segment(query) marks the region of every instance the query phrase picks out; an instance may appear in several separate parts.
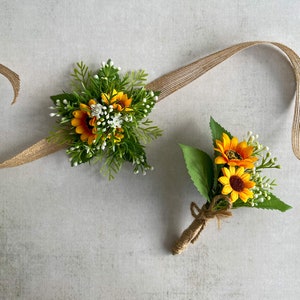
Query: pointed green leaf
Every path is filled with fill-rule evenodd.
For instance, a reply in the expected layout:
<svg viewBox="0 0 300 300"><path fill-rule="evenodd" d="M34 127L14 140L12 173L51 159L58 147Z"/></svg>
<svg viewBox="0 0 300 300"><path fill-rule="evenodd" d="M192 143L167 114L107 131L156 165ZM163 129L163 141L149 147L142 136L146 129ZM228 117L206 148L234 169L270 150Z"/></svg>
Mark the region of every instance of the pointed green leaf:
<svg viewBox="0 0 300 300"><path fill-rule="evenodd" d="M210 119L210 123L209 123L212 135L213 145L215 148L216 146L216 140L222 140L222 134L225 133L231 138L232 138L232 136L230 132L229 132L218 123L211 117ZM218 176L219 176L222 165L215 165L214 170L215 177L214 178L214 188L216 188L218 183ZM219 153L215 151L215 158L218 154L219 156Z"/></svg>
<svg viewBox="0 0 300 300"><path fill-rule="evenodd" d="M216 147L215 140L221 140L222 138L222 134L225 133L231 138L232 138L232 136L230 132L229 132L225 129L211 117L210 120L210 127L212 135L214 147L215 145Z"/></svg>
<svg viewBox="0 0 300 300"><path fill-rule="evenodd" d="M186 145L180 144L184 157L187 169L190 176L194 184L201 195L206 198L207 201L211 201L209 195L213 185L213 181L214 177L213 172L213 162L208 154L196 148L191 147Z"/></svg>
<svg viewBox="0 0 300 300"><path fill-rule="evenodd" d="M258 202L257 205L253 206L254 208L267 209L278 210L282 212L284 212L287 210L292 208L292 207L282 201L277 197L271 193L270 194L271 199L270 200L266 200L263 202ZM233 203L233 208L243 207L252 207L250 203L245 203L240 200L237 201Z"/></svg>

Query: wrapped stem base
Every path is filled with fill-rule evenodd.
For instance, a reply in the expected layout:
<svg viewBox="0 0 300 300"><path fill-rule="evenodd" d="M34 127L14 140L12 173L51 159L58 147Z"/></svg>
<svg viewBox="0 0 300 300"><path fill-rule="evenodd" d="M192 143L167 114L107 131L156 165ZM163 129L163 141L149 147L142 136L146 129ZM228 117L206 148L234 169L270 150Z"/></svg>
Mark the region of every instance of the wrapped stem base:
<svg viewBox="0 0 300 300"><path fill-rule="evenodd" d="M185 230L177 241L172 249L172 255L180 254L187 248L190 243L194 243L198 238L200 234L204 228L208 220L216 217L218 220L232 216L230 209L231 205L230 199L226 196L222 195L218 195L213 198L211 202L203 205L201 209L193 201L190 206L191 213L194 218L194 220L189 227ZM225 199L228 203L227 208L221 209L216 209L215 205L220 199Z"/></svg>

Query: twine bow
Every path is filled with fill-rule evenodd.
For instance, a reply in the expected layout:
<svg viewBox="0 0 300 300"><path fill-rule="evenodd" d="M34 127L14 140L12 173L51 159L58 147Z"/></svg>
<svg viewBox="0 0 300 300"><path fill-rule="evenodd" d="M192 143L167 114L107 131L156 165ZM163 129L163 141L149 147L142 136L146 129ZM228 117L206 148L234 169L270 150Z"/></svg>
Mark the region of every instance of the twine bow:
<svg viewBox="0 0 300 300"><path fill-rule="evenodd" d="M196 203L192 202L190 206L191 213L194 218L194 220L191 224L182 234L172 249L173 255L180 254L187 248L190 243L194 243L198 238L200 234L204 228L208 220L216 217L219 223L221 219L230 217L232 214L230 210L232 205L228 196L222 195L218 195L213 198L211 202L207 206L207 203L203 205L201 209L198 207ZM226 200L228 204L226 208L216 209L215 205L222 199Z"/></svg>

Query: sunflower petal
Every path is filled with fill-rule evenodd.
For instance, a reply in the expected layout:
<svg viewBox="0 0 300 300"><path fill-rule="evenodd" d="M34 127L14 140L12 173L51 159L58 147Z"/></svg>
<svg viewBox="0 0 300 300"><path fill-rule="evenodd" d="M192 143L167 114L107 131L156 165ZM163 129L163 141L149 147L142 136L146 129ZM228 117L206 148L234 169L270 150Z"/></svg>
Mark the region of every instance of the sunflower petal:
<svg viewBox="0 0 300 300"><path fill-rule="evenodd" d="M229 166L229 169L230 175L235 175L236 174L236 170L234 166Z"/></svg>
<svg viewBox="0 0 300 300"><path fill-rule="evenodd" d="M253 188L255 186L255 182L251 181L247 181L245 182L244 183L245 187L249 189L249 188Z"/></svg>
<svg viewBox="0 0 300 300"><path fill-rule="evenodd" d="M88 104L90 105L88 106L95 105L97 104L97 101L94 100L96 99L90 99Z"/></svg>
<svg viewBox="0 0 300 300"><path fill-rule="evenodd" d="M80 125L81 123L82 125L82 120L77 118L73 118L71 121L71 125L75 127Z"/></svg>
<svg viewBox="0 0 300 300"><path fill-rule="evenodd" d="M240 199L244 202L248 202L246 201L250 198L253 198L253 193L251 191L247 190L244 191L239 193L239 195Z"/></svg>
<svg viewBox="0 0 300 300"><path fill-rule="evenodd" d="M224 167L225 168L222 168L223 175L229 178L230 178L231 174L230 170L228 168Z"/></svg>
<svg viewBox="0 0 300 300"><path fill-rule="evenodd" d="M238 165L247 169L251 169L254 168L254 165L252 161L248 159L244 159L246 160L242 160L238 162Z"/></svg>
<svg viewBox="0 0 300 300"><path fill-rule="evenodd" d="M218 181L223 185L228 185L229 183L229 178L225 176L222 176L218 178Z"/></svg>
<svg viewBox="0 0 300 300"><path fill-rule="evenodd" d="M230 149L230 140L229 136L225 133L223 133L222 138L223 136L223 141L224 149L225 151L229 149Z"/></svg>
<svg viewBox="0 0 300 300"><path fill-rule="evenodd" d="M235 137L234 136L231 140L230 147L231 150L235 150L238 144L238 139Z"/></svg>
<svg viewBox="0 0 300 300"><path fill-rule="evenodd" d="M90 127L91 126L95 126L96 124L96 117L93 117L89 122Z"/></svg>
<svg viewBox="0 0 300 300"><path fill-rule="evenodd" d="M240 167L236 170L235 174L240 177L244 174L244 167Z"/></svg>
<svg viewBox="0 0 300 300"><path fill-rule="evenodd" d="M225 184L222 190L222 194L224 195L228 195L229 193L233 192L232 188L228 183L226 186Z"/></svg>
<svg viewBox="0 0 300 300"><path fill-rule="evenodd" d="M79 110L75 110L73 113L73 115L74 117L79 119L83 118L86 114L86 112Z"/></svg>
<svg viewBox="0 0 300 300"><path fill-rule="evenodd" d="M238 199L239 195L238 192L234 191L233 190L231 194L231 198L232 202L234 202Z"/></svg>
<svg viewBox="0 0 300 300"><path fill-rule="evenodd" d="M88 134L84 133L85 134L81 134L80 138L82 141L86 141L88 138L89 137Z"/></svg>
<svg viewBox="0 0 300 300"><path fill-rule="evenodd" d="M241 179L245 182L245 181L249 181L250 177L250 174L248 173L244 173L240 175Z"/></svg>
<svg viewBox="0 0 300 300"><path fill-rule="evenodd" d="M80 104L80 109L83 111L87 111L85 112L90 111L90 107L88 105L81 103Z"/></svg>
<svg viewBox="0 0 300 300"><path fill-rule="evenodd" d="M84 126L80 125L81 126L77 126L75 130L77 132L75 133L81 134L85 132L86 130L86 128Z"/></svg>
<svg viewBox="0 0 300 300"><path fill-rule="evenodd" d="M90 135L88 138L88 144L91 145L95 139L95 135Z"/></svg>
<svg viewBox="0 0 300 300"><path fill-rule="evenodd" d="M224 149L223 144L220 140L216 140L217 149L216 147L215 150L221 152L223 155L224 153Z"/></svg>
<svg viewBox="0 0 300 300"><path fill-rule="evenodd" d="M220 156L219 156L215 158L215 164L223 164L227 163L227 162L224 157Z"/></svg>

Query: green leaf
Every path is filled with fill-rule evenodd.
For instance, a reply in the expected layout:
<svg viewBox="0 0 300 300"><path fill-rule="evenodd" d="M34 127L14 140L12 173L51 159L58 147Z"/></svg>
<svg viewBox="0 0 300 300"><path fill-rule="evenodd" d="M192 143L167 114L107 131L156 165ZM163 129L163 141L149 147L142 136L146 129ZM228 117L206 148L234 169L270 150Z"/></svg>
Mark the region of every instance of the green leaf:
<svg viewBox="0 0 300 300"><path fill-rule="evenodd" d="M230 132L229 132L225 129L211 117L210 120L210 127L212 135L214 147L215 145L216 147L215 140L221 140L222 138L222 134L225 133L231 138L232 138L232 136Z"/></svg>
<svg viewBox="0 0 300 300"><path fill-rule="evenodd" d="M216 140L222 140L222 134L225 133L231 138L232 138L232 136L230 132L229 132L225 129L211 117L210 119L210 123L209 123L212 135L213 142L213 146L216 147ZM218 184L218 178L220 174L220 171L222 167L222 165L215 165L214 168L214 175L215 173L214 180L214 189L216 189ZM218 154L219 156L219 153L215 151L215 158Z"/></svg>
<svg viewBox="0 0 300 300"><path fill-rule="evenodd" d="M210 192L212 188L213 184L214 177L213 166L213 162L208 154L196 148L191 147L186 145L180 144L181 149L182 149L187 169L190 176L194 184L201 195L207 199L207 201L210 201Z"/></svg>
<svg viewBox="0 0 300 300"><path fill-rule="evenodd" d="M251 207L263 209L267 209L278 210L282 212L284 212L292 208L292 207L282 201L277 197L271 193L269 193L269 194L271 198L270 200L266 200L263 202L257 202L257 205L253 206L251 206L251 204L247 202L245 204L243 201L239 200L233 203L233 208L243 207Z"/></svg>

